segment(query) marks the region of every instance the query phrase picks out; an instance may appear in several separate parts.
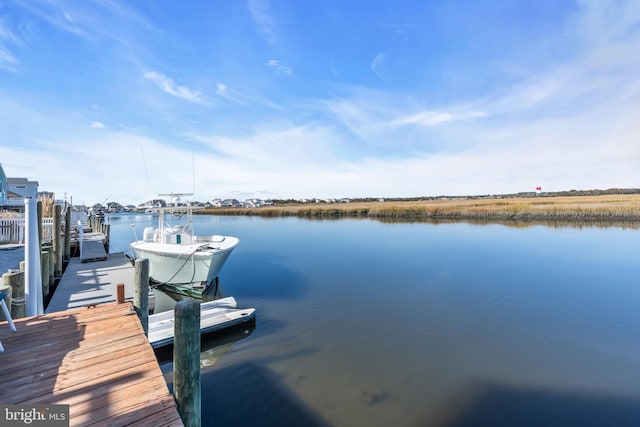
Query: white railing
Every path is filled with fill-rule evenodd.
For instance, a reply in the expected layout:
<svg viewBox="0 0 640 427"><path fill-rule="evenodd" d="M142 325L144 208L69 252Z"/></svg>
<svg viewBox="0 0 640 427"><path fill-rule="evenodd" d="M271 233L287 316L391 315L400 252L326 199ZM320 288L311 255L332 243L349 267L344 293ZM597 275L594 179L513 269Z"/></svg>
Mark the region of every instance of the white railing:
<svg viewBox="0 0 640 427"><path fill-rule="evenodd" d="M7 218L5 219L0 219L0 244L25 244L25 222L24 218ZM42 242L53 242L53 218L43 218L42 223Z"/></svg>
<svg viewBox="0 0 640 427"><path fill-rule="evenodd" d="M22 218L15 218L11 219L0 219L0 243L9 243L24 244L24 228L25 220Z"/></svg>
<svg viewBox="0 0 640 427"><path fill-rule="evenodd" d="M42 225L42 238L43 242L53 242L53 218L43 218Z"/></svg>

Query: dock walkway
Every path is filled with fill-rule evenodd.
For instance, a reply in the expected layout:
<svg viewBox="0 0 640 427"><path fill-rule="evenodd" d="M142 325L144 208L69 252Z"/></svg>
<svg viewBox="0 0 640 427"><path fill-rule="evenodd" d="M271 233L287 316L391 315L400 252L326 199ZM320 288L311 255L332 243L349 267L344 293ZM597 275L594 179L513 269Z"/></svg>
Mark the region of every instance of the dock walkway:
<svg viewBox="0 0 640 427"><path fill-rule="evenodd" d="M0 402L11 404L27 403L36 404L70 404L70 425L122 426L129 425L178 426L182 425L174 400L169 391L152 348L144 335L139 321L130 303L118 304L113 303L19 319L15 321L17 332L13 334L5 324L0 329L0 338L6 350L1 356L0 375L2 382L0 389Z"/></svg>
<svg viewBox="0 0 640 427"><path fill-rule="evenodd" d="M125 299L133 298L133 283L135 268L123 253L112 253L104 260L84 264L78 257L71 258L69 263L49 303L45 312L50 313L86 306L116 301L116 284L125 283Z"/></svg>

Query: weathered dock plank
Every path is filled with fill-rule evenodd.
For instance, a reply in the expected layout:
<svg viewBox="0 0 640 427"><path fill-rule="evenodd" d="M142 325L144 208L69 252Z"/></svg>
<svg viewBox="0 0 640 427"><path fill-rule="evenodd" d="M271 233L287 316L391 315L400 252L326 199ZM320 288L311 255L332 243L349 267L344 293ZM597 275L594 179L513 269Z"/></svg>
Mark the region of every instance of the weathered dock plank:
<svg viewBox="0 0 640 427"><path fill-rule="evenodd" d="M0 366L0 376L3 380L0 389L0 401L4 403L70 404L70 425L94 425L114 426L135 425L182 425L173 398L170 394L152 348L146 339L139 321L130 303L120 304L108 304L85 308L79 308L16 320L17 333L11 333L5 321L0 323L0 337L5 347Z"/></svg>

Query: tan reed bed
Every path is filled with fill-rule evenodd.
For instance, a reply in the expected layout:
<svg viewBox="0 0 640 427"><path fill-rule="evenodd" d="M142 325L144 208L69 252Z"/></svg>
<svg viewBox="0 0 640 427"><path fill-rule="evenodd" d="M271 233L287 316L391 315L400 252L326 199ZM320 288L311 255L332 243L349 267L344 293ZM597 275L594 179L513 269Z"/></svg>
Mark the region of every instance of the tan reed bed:
<svg viewBox="0 0 640 427"><path fill-rule="evenodd" d="M363 202L320 204L313 203L255 208L209 208L204 213L227 215L294 216L315 217L343 217L414 218L453 219L488 219L547 220L585 220L640 221L640 195L624 195L515 198L475 198L452 200L395 201L383 202Z"/></svg>

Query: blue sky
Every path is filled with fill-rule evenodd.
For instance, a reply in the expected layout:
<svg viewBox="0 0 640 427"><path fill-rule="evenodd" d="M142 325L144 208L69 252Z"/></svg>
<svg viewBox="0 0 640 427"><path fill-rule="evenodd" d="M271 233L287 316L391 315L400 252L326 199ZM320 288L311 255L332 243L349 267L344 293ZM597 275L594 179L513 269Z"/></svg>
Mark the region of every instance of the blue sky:
<svg viewBox="0 0 640 427"><path fill-rule="evenodd" d="M539 185L546 191L640 186L640 1L510 1L393 1L371 0L238 1L0 0L0 162L8 176L38 180L41 189L88 204L109 200L135 204L167 192L195 192L199 201L213 198L394 197L531 192Z"/></svg>

